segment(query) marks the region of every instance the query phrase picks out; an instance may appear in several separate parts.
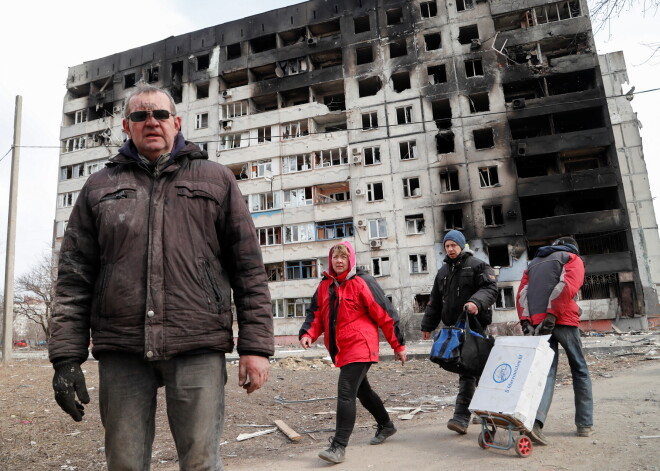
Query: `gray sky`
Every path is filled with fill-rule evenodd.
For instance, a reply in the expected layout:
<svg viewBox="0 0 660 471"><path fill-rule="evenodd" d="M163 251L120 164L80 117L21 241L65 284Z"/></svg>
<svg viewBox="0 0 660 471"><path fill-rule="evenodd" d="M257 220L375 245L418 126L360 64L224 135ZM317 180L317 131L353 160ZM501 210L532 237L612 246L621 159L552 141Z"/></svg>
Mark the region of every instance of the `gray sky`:
<svg viewBox="0 0 660 471"><path fill-rule="evenodd" d="M12 146L15 96L23 96L23 119L22 126L15 271L17 276L29 270L51 246L53 221L55 213L59 150L59 129L68 67L174 36L300 2L289 0L251 0L242 2L189 0L115 0L103 5L83 0L59 1L6 1L0 19L0 43L3 49L3 65L0 77L0 159L0 191L0 292L4 284L5 252L11 153L5 156ZM624 86L624 93L634 84L637 92L660 87L660 58L647 61L652 51L645 45L660 41L658 22L660 16L646 16L637 11L624 14L596 36L599 53L624 50L631 86ZM660 195L660 128L659 123L660 91L637 95L632 104L643 126L641 130L653 197ZM660 215L660 202L654 198L655 213Z"/></svg>

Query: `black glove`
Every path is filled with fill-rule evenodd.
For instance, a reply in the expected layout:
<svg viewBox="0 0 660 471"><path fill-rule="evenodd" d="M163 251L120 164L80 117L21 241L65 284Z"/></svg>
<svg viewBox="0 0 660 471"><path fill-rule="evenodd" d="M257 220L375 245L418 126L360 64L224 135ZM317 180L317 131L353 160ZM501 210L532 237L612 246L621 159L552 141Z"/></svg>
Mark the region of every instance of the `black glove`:
<svg viewBox="0 0 660 471"><path fill-rule="evenodd" d="M76 421L81 421L84 414L84 406L81 404L88 404L90 400L85 381L84 375L81 369L79 360L71 359L64 359L53 364L55 371L53 378L53 387L57 404ZM75 401L75 394L81 402Z"/></svg>
<svg viewBox="0 0 660 471"><path fill-rule="evenodd" d="M528 320L521 320L520 322L524 336L533 336L535 332L534 328Z"/></svg>
<svg viewBox="0 0 660 471"><path fill-rule="evenodd" d="M556 317L548 313L542 323L537 326L535 330L535 335L547 335L551 334L555 326Z"/></svg>

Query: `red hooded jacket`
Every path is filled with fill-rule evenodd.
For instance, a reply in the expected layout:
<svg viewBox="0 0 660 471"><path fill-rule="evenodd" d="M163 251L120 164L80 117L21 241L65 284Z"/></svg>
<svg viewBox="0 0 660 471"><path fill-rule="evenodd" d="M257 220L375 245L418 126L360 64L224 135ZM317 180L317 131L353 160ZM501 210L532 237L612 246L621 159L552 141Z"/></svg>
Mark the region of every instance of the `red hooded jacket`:
<svg viewBox="0 0 660 471"><path fill-rule="evenodd" d="M329 255L328 268L313 297L304 323L300 330L299 337L308 336L315 342L321 334L325 333L324 342L335 365L339 367L356 362L377 362L379 353L379 339L378 328L380 328L393 350L398 353L405 350L405 339L399 328L399 317L395 309L373 277L362 271L356 269L354 249L349 242L343 241L349 252L349 267L345 277L338 277L332 267L332 248ZM341 283L338 278L344 279Z"/></svg>

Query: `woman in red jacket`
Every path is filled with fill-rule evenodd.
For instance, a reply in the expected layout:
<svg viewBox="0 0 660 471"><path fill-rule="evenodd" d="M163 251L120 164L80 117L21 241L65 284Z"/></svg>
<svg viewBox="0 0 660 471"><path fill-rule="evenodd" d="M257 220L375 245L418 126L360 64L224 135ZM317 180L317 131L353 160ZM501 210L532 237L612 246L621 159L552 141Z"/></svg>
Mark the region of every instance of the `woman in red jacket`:
<svg viewBox="0 0 660 471"><path fill-rule="evenodd" d="M367 379L367 373L372 364L378 361L379 345L379 327L395 353L395 359L405 364L406 354L403 335L399 328L399 320L397 312L373 277L356 268L354 248L346 241L332 247L329 254L329 267L318 287L307 312L307 316L299 334L300 343L306 350L324 332L324 342L336 367L340 368L338 388L336 431L329 448L319 453L319 458L332 463L344 462L346 448L356 420L356 396L377 421L377 431L370 444L379 444L397 431L380 398L372 389Z"/></svg>

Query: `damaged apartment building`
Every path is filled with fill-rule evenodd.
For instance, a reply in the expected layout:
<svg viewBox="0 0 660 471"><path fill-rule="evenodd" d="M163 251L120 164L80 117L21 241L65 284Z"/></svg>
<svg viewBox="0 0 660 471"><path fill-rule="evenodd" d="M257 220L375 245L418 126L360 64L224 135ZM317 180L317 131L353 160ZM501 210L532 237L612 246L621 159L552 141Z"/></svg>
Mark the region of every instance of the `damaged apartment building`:
<svg viewBox="0 0 660 471"><path fill-rule="evenodd" d="M627 328L645 328L650 315L657 313L660 245L635 115L621 91L627 77L622 55L597 56L585 1L501 0L313 0L178 36L70 67L64 104L55 246L63 235L68 215L86 176L99 169L125 139L121 126L123 96L142 82L169 89L177 103L184 135L233 171L255 222L269 279L277 335L293 340L327 263L329 247L346 238L356 247L357 263L377 279L400 312L407 331L417 331L436 273L445 256L441 241L446 230L463 230L475 255L498 269L499 296L494 307L494 323L516 322L515 295L521 275L538 248L565 234L576 238L586 265L586 280L579 296L586 328L608 328L612 322Z"/></svg>

